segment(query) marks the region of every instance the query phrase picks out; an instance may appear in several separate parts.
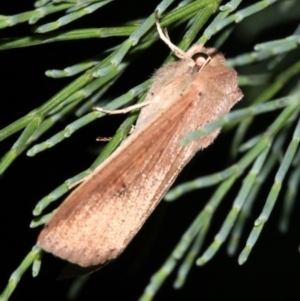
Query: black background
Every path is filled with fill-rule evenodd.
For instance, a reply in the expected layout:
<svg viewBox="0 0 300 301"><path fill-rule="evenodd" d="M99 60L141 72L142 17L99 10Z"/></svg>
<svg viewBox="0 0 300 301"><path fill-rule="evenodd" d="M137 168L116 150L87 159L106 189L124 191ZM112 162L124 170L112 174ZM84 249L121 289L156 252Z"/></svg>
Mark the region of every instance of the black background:
<svg viewBox="0 0 300 301"><path fill-rule="evenodd" d="M123 117L105 117L75 133L72 138L32 158L22 153L0 179L0 268L0 291L4 289L11 274L34 245L40 229L31 230L28 226L32 218L32 211L36 202L68 178L87 168L94 161L99 143L95 141L95 136L112 136ZM289 300L299 300L299 233L298 204L295 208L290 230L286 235L280 234L277 228L282 198L280 198L273 213L247 262L242 267L237 264L237 256L230 258L223 247L211 261L202 268L193 266L185 286L179 290L174 290L171 285L175 278L175 273L168 279L154 300L213 300L222 299L240 300L282 298ZM174 203L162 202L120 258L93 274L78 296L78 300L137 300L148 283L151 275L160 267L171 252L179 239L206 202L213 190L205 189L187 195ZM124 38L111 38L59 43L4 51L0 53L1 78L0 129L39 106L71 81L70 79L50 79L43 75L45 70L63 68L95 55L108 47L121 42ZM67 291L73 280L55 280L66 263L46 253L43 258L42 269L38 277L33 279L29 270L25 273L10 300L56 300L66 300ZM148 15L153 11L159 1L148 1L138 6L139 1L116 1L101 10L74 23L65 28L103 27L116 25L121 22ZM116 97L150 77L154 69L159 67L169 51L162 42L158 42L142 56L138 58L120 79L113 90L109 92L108 97ZM207 150L196 156L180 176L178 182L221 170L227 165L223 155L230 137L225 135L221 137ZM206 242L206 247L212 240L224 219L241 183L237 184L219 210L214 220ZM251 49L255 43L241 42L238 36L234 33L221 50L230 57ZM247 225L240 250L243 246L255 220L265 201L273 179L266 182L257 202L250 220ZM6 15L19 13L32 8L19 0L0 4L0 13ZM276 38L280 38L293 32L296 24L292 23L277 31L264 32L256 38L263 41ZM28 25L20 25L0 31L0 37L10 37L30 34ZM0 143L0 156L4 155L18 137L18 133ZM69 116L53 128L46 136L50 137L73 120L74 116ZM260 120L250 131L260 132L269 119ZM181 37L180 27L176 33L170 33L176 43L176 34Z"/></svg>

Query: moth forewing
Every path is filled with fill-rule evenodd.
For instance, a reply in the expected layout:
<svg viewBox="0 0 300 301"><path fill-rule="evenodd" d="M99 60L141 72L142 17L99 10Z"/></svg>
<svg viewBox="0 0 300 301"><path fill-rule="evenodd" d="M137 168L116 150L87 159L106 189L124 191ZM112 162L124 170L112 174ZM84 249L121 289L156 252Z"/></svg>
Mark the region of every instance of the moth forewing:
<svg viewBox="0 0 300 301"><path fill-rule="evenodd" d="M38 243L43 249L71 262L84 266L88 266L102 264L117 257L129 243L165 194L182 169L190 160L196 152L212 143L219 131L218 130L183 147L180 142L185 135L200 128L224 115L243 95L237 85L237 73L224 65L225 60L222 54L213 49L206 48L201 45L194 45L187 53L189 57L194 58L196 54L211 56L210 61L201 69L196 58L194 66L182 60L165 66L157 71L145 102L151 100L151 104L143 108L135 130L123 143L110 158L95 170L88 180L79 186L60 206L55 214L42 231L38 239Z"/></svg>

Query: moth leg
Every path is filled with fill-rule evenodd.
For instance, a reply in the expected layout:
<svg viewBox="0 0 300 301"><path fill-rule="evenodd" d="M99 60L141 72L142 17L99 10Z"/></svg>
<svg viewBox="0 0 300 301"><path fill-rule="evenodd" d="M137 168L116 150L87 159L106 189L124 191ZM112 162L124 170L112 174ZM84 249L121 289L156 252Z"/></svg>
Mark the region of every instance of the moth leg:
<svg viewBox="0 0 300 301"><path fill-rule="evenodd" d="M194 64L194 62L192 58L187 55L184 51L175 45L171 42L168 34L165 30L163 31L159 22L158 16L158 12L156 10L155 12L155 21L158 33L160 37L168 46L171 50L178 58L187 60L192 62L193 66Z"/></svg>
<svg viewBox="0 0 300 301"><path fill-rule="evenodd" d="M103 108L99 107L93 107L94 110L104 113L112 115L115 114L124 114L143 107L153 103L153 101L147 101L145 102L133 105L123 109L115 110L107 110Z"/></svg>
<svg viewBox="0 0 300 301"><path fill-rule="evenodd" d="M96 138L96 141L103 142L111 141L112 137L104 137L100 136Z"/></svg>
<svg viewBox="0 0 300 301"><path fill-rule="evenodd" d="M85 178L83 178L74 182L70 184L67 184L68 189L71 189L77 186L85 181L89 178L90 174L87 175L83 177Z"/></svg>
<svg viewBox="0 0 300 301"><path fill-rule="evenodd" d="M135 125L132 125L130 131L129 130L129 135L130 135L135 131L136 127Z"/></svg>

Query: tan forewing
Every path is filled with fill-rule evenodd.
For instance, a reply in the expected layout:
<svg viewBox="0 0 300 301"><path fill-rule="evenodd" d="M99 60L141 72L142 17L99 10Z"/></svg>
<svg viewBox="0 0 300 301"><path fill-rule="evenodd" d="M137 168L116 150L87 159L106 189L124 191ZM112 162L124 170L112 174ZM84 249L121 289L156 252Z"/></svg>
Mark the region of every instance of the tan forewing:
<svg viewBox="0 0 300 301"><path fill-rule="evenodd" d="M118 150L94 172L92 177L73 192L58 209L53 217L40 234L38 244L44 249L60 257L83 266L95 265L117 257L133 236L137 232L153 209L170 184L165 182L165 175L175 161L177 165L178 141L174 141L174 133L179 134L191 112L188 100L185 104L176 102L173 108L175 116L155 119L151 124L151 129L149 133L149 125L139 132L138 138L134 134L126 140L122 148L122 152ZM156 191L163 189L160 193Z"/></svg>
<svg viewBox="0 0 300 301"><path fill-rule="evenodd" d="M179 172L199 149L203 148L210 144L217 135L217 131L184 147L180 146L180 141L186 134L199 128L223 115L243 96L237 85L237 77L235 71L224 66L211 64L202 69L198 74L187 70L153 95L153 104L168 100L168 104L160 106L163 110L158 110L156 117L127 139L119 149L93 173L91 177L71 194L58 209L56 213L40 234L38 241L38 245L57 256L82 266L98 265L116 257L120 254L138 231L176 178ZM213 83L213 75L215 71L219 76L231 78L231 88L226 87L225 92ZM209 95L212 88L214 92L214 97ZM148 111L150 106L143 109Z"/></svg>

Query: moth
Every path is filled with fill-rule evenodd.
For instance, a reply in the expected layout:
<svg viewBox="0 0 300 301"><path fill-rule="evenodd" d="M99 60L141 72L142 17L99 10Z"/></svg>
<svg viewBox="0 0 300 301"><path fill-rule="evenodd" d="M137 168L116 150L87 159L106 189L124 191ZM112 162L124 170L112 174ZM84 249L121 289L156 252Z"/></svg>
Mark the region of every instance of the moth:
<svg viewBox="0 0 300 301"><path fill-rule="evenodd" d="M219 129L183 147L179 142L188 134L218 119L230 110L244 95L238 86L238 78L235 70L226 66L224 56L214 48L206 48L200 44L193 45L186 53L172 44L166 32L163 32L157 20L157 29L161 38L180 60L176 62L167 64L155 73L151 87L145 100L145 105L142 109L133 132L109 158L98 167L94 171L78 188L74 190L60 206L41 232L36 243L46 251L70 262L85 267L101 265L119 256L137 233L163 197L183 168L199 150L204 149L212 143L219 133Z"/></svg>

